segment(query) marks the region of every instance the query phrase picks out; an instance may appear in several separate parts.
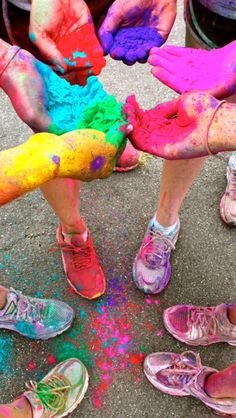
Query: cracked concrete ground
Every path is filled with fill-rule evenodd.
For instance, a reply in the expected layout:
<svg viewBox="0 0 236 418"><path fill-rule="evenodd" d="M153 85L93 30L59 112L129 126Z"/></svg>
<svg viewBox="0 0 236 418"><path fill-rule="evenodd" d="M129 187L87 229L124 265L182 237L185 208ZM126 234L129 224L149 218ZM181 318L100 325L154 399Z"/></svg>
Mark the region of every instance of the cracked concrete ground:
<svg viewBox="0 0 236 418"><path fill-rule="evenodd" d="M125 174L115 174L106 180L83 185L81 195L81 211L92 232L95 245L108 281L107 296L99 303L93 305L68 292L69 286L64 277L59 251L54 251L57 220L38 190L2 208L0 222L0 260L1 284L23 290L26 294L63 299L74 307L77 317L72 330L52 341L44 342L34 342L1 330L0 341L0 402L9 402L22 392L25 381L36 380L49 370L54 361L64 359L69 352L74 356L79 355L88 367L90 375L90 387L82 404L71 416L81 418L172 418L209 418L215 416L197 400L186 398L174 398L157 392L142 375L141 356L154 351L185 351L187 347L173 339L164 329L162 323L162 312L164 308L179 303L190 303L209 306L225 302L235 302L235 261L236 241L235 230L222 224L219 217L219 202L226 185L225 177L227 154L214 158L209 158L200 176L193 186L183 206L181 213L181 233L177 248L172 257L173 275L167 290L157 298L148 299L135 288L131 276L132 263L143 237L148 222L156 206L162 166L162 161L153 157L147 158L144 164L135 171ZM106 89L123 101L128 94L135 93L143 106L147 108L173 97L173 93L155 80L149 73L149 65L137 65L130 68L110 60L102 76ZM1 150L25 141L31 131L17 119L7 98L1 92ZM223 344L199 349L204 363L220 370L236 360L235 348ZM171 37L172 43L184 45L184 23L180 13ZM123 345L118 347L114 341L109 350L105 349L109 337L114 334L123 340Z"/></svg>

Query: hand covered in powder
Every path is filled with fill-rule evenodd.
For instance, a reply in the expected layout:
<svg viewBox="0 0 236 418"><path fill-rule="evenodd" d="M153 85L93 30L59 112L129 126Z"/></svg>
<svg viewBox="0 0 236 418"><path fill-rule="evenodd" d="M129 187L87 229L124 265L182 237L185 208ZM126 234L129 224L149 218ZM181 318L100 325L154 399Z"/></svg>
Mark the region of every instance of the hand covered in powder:
<svg viewBox="0 0 236 418"><path fill-rule="evenodd" d="M82 34L81 42L85 42L89 31L89 41L93 48L95 57L103 58L103 51L96 36L94 27L90 13L85 1L81 0L72 1L70 0L33 0L30 17L30 39L39 49L42 54L53 66L56 70L62 73L70 71L82 71L84 77L84 70L89 71L89 75L95 74L93 71L93 64L86 59L81 66L81 60L77 63L77 58L81 58L86 57L86 51L78 52L76 49L74 52L77 56L68 57L64 54L66 44L70 48L76 41L78 47L80 31L87 32ZM62 40L66 38L64 43Z"/></svg>
<svg viewBox="0 0 236 418"><path fill-rule="evenodd" d="M20 50L13 59L7 66L0 79L0 86L9 97L18 116L30 127L36 132L43 131L47 131L52 122L46 110L45 101L46 94L43 80L36 67L37 61L32 54L24 50Z"/></svg>
<svg viewBox="0 0 236 418"><path fill-rule="evenodd" d="M189 93L177 99L157 106L153 109L145 111L141 109L133 96L128 97L125 105L123 109L126 114L129 121L133 126L133 132L129 138L136 148L145 152L167 159L189 159L208 155L206 144L208 133L215 110L219 103L217 99L205 93Z"/></svg>
<svg viewBox="0 0 236 418"><path fill-rule="evenodd" d="M110 53L113 58L117 60L121 60L128 65L132 65L137 61L142 62L146 62L151 48L155 46L160 46L165 42L172 27L176 16L176 0L115 0L113 4L110 8L106 17L99 31L100 40L106 54Z"/></svg>
<svg viewBox="0 0 236 418"><path fill-rule="evenodd" d="M151 50L148 62L153 65L152 74L165 84L177 92L182 93L197 90L202 90L218 98L224 98L229 96L236 92L236 41L233 42L222 48L209 51L198 49L187 48L175 46L166 46L161 49L155 47Z"/></svg>

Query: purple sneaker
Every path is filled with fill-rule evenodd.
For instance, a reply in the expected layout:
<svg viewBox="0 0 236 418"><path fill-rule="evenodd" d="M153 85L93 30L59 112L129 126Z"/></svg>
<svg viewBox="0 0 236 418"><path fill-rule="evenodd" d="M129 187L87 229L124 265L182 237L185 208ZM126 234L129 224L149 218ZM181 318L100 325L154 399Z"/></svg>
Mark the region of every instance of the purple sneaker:
<svg viewBox="0 0 236 418"><path fill-rule="evenodd" d="M180 226L179 220L172 239L167 238L166 236L160 233L152 226L152 221L149 225L141 247L135 259L133 266L133 278L135 283L138 288L146 293L155 294L159 293L164 289L165 289L171 277L171 269L170 258L171 252L175 247L178 237Z"/></svg>
<svg viewBox="0 0 236 418"><path fill-rule="evenodd" d="M236 326L229 321L227 313L228 304L222 304L215 307L202 307L190 305L179 305L171 307L165 310L163 316L164 325L169 332L178 340L190 345L196 346L200 345L204 346L221 342L226 342L231 345L236 345Z"/></svg>
<svg viewBox="0 0 236 418"><path fill-rule="evenodd" d="M236 399L227 398L219 399L208 396L204 388L206 379L209 375L218 371L208 367L202 366L200 356L199 354L192 352L187 352L179 354L165 352L163 353L153 353L146 357L144 365L144 372L147 378L155 388L167 394L175 396L193 396L201 401L215 412L222 414L232 415L236 414Z"/></svg>

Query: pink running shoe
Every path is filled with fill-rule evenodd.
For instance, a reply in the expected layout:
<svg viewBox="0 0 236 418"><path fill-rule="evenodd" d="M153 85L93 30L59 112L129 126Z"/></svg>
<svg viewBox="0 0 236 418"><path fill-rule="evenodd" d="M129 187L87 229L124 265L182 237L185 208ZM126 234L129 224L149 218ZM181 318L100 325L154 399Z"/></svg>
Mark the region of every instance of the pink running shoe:
<svg viewBox="0 0 236 418"><path fill-rule="evenodd" d="M171 307L165 310L163 316L164 325L169 332L178 340L190 345L196 346L200 345L204 346L221 342L226 342L231 345L236 345L236 326L229 321L227 313L227 304L222 304L215 307L202 307L190 305L179 305Z"/></svg>
<svg viewBox="0 0 236 418"><path fill-rule="evenodd" d="M220 214L222 219L227 225L234 226L236 225L236 153L234 152L231 156L228 163L227 172L227 185L226 190L221 200L220 205Z"/></svg>
<svg viewBox="0 0 236 418"><path fill-rule="evenodd" d="M186 352L179 354L165 352L163 353L154 353L147 356L144 363L144 372L147 378L155 388L167 394L175 396L193 396L201 401L215 412L219 414L228 415L232 415L236 414L236 399L225 398L221 399L213 398L207 395L204 388L206 378L211 374L218 371L209 367L202 366L200 356L199 354L192 352Z"/></svg>
<svg viewBox="0 0 236 418"><path fill-rule="evenodd" d="M120 156L114 169L114 171L121 172L125 172L130 171L136 168L139 164L141 159L141 155L140 151L136 150L133 146L132 144L127 144L126 147Z"/></svg>

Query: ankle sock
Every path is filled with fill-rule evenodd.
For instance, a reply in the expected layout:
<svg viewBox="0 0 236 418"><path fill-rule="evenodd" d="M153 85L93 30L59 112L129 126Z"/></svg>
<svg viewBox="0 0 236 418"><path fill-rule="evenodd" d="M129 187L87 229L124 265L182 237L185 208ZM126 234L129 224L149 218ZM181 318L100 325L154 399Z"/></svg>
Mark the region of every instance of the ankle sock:
<svg viewBox="0 0 236 418"><path fill-rule="evenodd" d="M179 228L180 224L179 219L173 225L166 227L162 225L157 221L156 216L157 215L154 215L151 221L151 228L154 230L156 230L167 237L168 239L172 240L174 236Z"/></svg>

